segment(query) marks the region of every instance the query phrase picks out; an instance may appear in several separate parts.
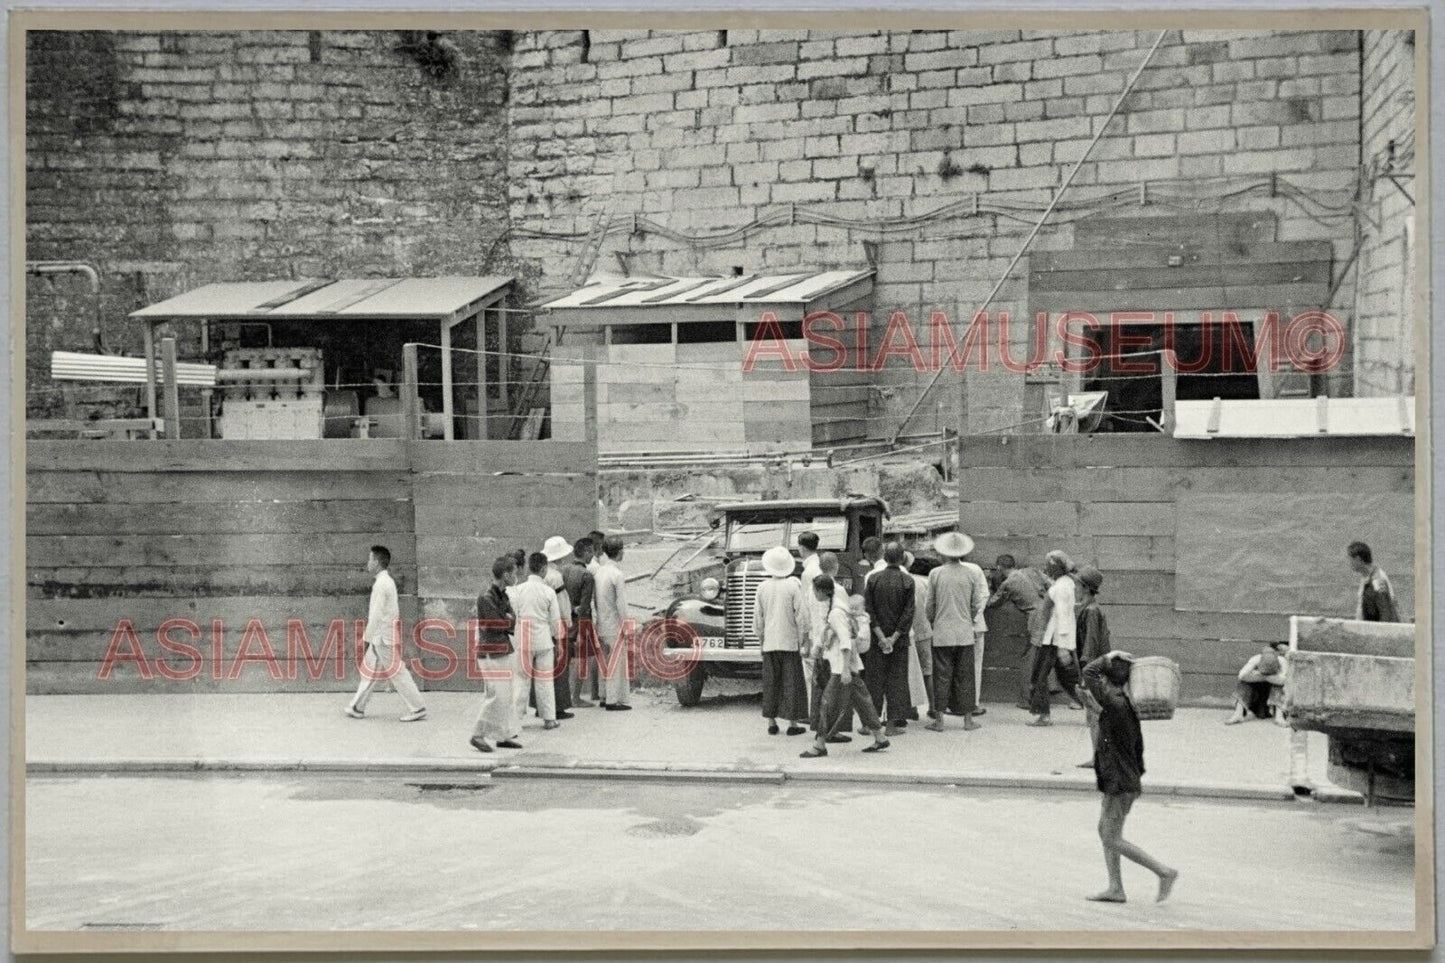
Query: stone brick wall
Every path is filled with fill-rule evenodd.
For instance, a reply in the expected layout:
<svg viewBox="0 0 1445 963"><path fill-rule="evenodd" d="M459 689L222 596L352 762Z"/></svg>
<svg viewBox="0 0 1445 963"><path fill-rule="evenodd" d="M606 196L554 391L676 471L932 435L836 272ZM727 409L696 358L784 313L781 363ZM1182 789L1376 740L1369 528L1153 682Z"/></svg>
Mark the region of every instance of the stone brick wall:
<svg viewBox="0 0 1445 963"><path fill-rule="evenodd" d="M1365 31L1363 45L1362 163L1366 173L1361 199L1369 217L1361 221L1363 241L1359 265L1358 319L1355 331L1355 392L1364 397L1414 392L1414 350L1414 195L1414 52L1413 31Z"/></svg>
<svg viewBox="0 0 1445 963"><path fill-rule="evenodd" d="M823 269L866 264L865 240L877 242L877 311L905 310L921 328L932 310L967 319L995 284L1037 215L1095 132L1154 38L1152 33L916 30L873 34L751 30L656 32L447 33L458 71L433 77L423 40L397 32L34 33L27 48L27 258L88 260L103 272L102 323L111 348L139 349L126 312L208 281L303 276L506 271L522 275L522 297L564 287L601 215L616 217L595 266L614 267L613 251L627 254L638 269L680 273ZM1412 49L1401 32L1171 32L1075 180L1070 202L1126 193L1107 213L1168 216L1181 210L1268 211L1278 219L1277 240L1328 239L1340 268L1355 244L1349 205L1359 166L1408 141ZM1413 382L1413 356L1400 301L1405 198L1388 180L1374 179L1367 198L1380 230L1367 226L1355 345L1362 393L1383 393ZM55 414L57 392L42 388L50 349L88 350L94 308L82 279L31 279L26 306L32 414ZM968 373L968 430L991 430L1031 418L1021 377L993 372ZM872 433L890 433L927 381L896 358L873 396ZM962 376L946 371L909 426L927 432L957 423ZM1038 236L1033 250L1068 249L1080 211L1062 211ZM1027 305L1027 258L992 305L1021 319ZM106 413L135 402L135 391L81 390ZM1312 194L1306 203L1264 190L1272 174ZM1331 308L1352 324L1356 295L1352 274ZM918 219L948 203L959 206L949 217ZM1128 193L1148 182L1148 205ZM1168 202L1170 192L1203 199Z"/></svg>
<svg viewBox="0 0 1445 963"><path fill-rule="evenodd" d="M508 272L507 246L497 241L507 227L505 73L511 35L499 32L446 35L444 47L455 69L443 77L427 70L439 63L422 37L396 32L239 32L235 33L47 32L30 34L27 52L27 260L88 260L101 271L104 337L112 349L139 350L140 338L124 319L127 312L209 281L281 278ZM90 351L93 301L82 278L31 279L27 296L27 360L31 415L58 414L59 391L45 388L51 349ZM136 391L110 386L77 390L82 407L109 413L136 402Z"/></svg>
<svg viewBox="0 0 1445 963"><path fill-rule="evenodd" d="M1153 33L925 30L864 34L771 30L664 32L640 31L548 31L519 35L512 61L510 187L513 224L574 237L518 237L512 253L540 274L542 287L560 286L585 249L582 238L602 214L618 215L622 230L609 235L597 265L615 268L612 251L626 252L638 268L669 273L826 269L866 264L863 240L879 240L877 310L903 310L923 324L933 309L968 318L997 281L1036 216L1098 128L1152 41ZM1111 212L1168 215L1181 208L1271 211L1278 217L1277 240L1331 240L1341 264L1354 241L1352 220L1269 193L1268 179L1275 174L1333 204L1349 201L1360 157L1360 34L1356 32L1171 32L1076 179L1071 201L1145 183L1208 197L1255 184L1256 190L1230 200L1177 205L1124 203ZM1022 377L969 372L968 430L990 430L1035 416L1025 409ZM872 431L884 435L919 397L923 381L905 362L888 370L874 401ZM928 431L956 424L961 375L948 371L921 405L911 430ZM950 202L970 202L976 191L983 200L1023 205L1019 213L955 217L889 227L886 220L919 216ZM1028 273L1025 261L1003 287L993 306L1023 316ZM867 229L789 220L787 206L880 224ZM1069 213L1039 234L1036 251L1070 247ZM744 231L723 244L683 238L738 229L781 210L780 222ZM672 231L628 229L634 214ZM1353 289L1346 283L1334 306L1353 304Z"/></svg>

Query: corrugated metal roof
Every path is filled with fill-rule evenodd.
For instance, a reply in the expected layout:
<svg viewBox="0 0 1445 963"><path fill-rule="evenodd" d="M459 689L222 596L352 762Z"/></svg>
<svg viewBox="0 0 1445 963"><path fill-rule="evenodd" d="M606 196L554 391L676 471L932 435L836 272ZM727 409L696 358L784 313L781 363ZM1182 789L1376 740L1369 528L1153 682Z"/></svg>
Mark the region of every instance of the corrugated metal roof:
<svg viewBox="0 0 1445 963"><path fill-rule="evenodd" d="M1332 436L1413 436L1415 429L1414 399L1404 396L1370 398L1343 398L1183 401L1176 402L1174 437L1192 439L1231 437L1282 438Z"/></svg>
<svg viewBox="0 0 1445 963"><path fill-rule="evenodd" d="M441 319L508 286L513 279L507 276L452 276L432 278L403 278L353 279L329 281L303 280L214 283L131 313L130 317L143 320L184 319L237 320L363 318L390 319Z"/></svg>
<svg viewBox="0 0 1445 963"><path fill-rule="evenodd" d="M604 278L543 304L543 308L556 309L604 307L660 307L672 305L687 305L765 303L807 303L855 282L872 276L872 270L858 271L835 271L732 277L656 277Z"/></svg>

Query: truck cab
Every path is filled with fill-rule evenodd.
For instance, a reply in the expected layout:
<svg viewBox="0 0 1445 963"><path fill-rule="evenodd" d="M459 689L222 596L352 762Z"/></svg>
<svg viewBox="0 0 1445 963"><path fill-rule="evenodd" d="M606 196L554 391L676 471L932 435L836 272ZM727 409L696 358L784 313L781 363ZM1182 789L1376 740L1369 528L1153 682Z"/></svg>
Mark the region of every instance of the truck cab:
<svg viewBox="0 0 1445 963"><path fill-rule="evenodd" d="M834 552L839 558L838 582L851 592L861 589L862 541L871 536L882 536L887 504L879 497L849 496L839 499L794 499L720 504L714 509L713 526L719 530L719 557L713 573L701 581L697 591L685 593L669 604L663 616L691 627L691 633L670 633L664 657L690 662L692 670L674 683L679 701L684 707L698 704L707 677L760 677L761 645L751 620L758 586L768 577L761 564L762 553L780 544L797 553L797 537L808 530L819 536L818 552ZM801 573L801 559L794 570Z"/></svg>

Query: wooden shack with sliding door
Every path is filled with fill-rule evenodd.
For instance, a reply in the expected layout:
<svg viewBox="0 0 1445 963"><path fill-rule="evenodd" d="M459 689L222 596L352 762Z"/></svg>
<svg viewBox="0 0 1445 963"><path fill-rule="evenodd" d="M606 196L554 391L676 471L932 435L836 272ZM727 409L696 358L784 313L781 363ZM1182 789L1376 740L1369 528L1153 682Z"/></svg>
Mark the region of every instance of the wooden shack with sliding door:
<svg viewBox="0 0 1445 963"><path fill-rule="evenodd" d="M596 365L595 434L601 452L716 451L742 452L795 451L860 440L867 436L870 374L860 369L852 330L859 312L873 313L873 272L843 271L728 277L634 277L599 280L542 305L554 329L551 372L552 438L577 441L586 437L588 412L583 393L583 365ZM796 359L807 350L802 321L820 312L831 312L843 319L846 334L824 324L815 329L844 343L846 349L823 361L839 361L838 370L816 371L781 358L780 344ZM744 364L755 341L755 364Z"/></svg>

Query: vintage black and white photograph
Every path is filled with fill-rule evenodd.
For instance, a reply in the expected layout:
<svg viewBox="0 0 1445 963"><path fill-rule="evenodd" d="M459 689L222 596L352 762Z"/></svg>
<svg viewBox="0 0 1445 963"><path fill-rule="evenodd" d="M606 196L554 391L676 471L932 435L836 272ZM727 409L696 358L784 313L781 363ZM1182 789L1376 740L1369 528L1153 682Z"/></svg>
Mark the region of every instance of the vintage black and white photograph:
<svg viewBox="0 0 1445 963"><path fill-rule="evenodd" d="M419 932L450 948L976 946L1420 948L1434 944L1429 688L1426 339L1424 14L1373 10L1261 22L1246 15L682 14L312 16L35 13L13 16L17 251L17 421L17 653L16 946L23 949L407 948Z"/></svg>

